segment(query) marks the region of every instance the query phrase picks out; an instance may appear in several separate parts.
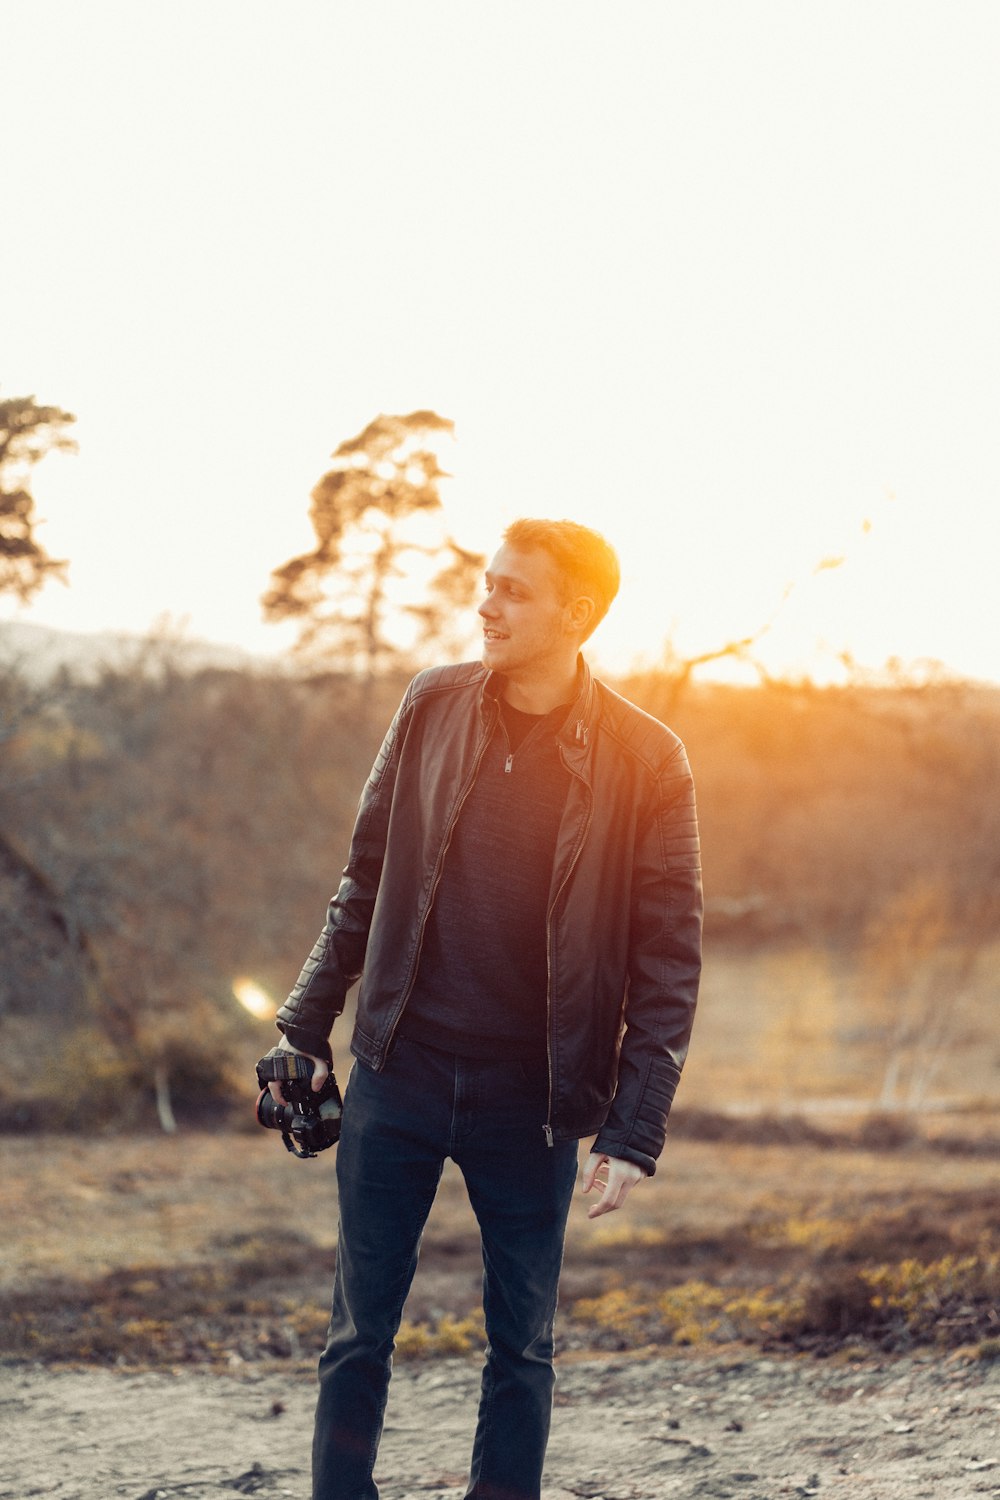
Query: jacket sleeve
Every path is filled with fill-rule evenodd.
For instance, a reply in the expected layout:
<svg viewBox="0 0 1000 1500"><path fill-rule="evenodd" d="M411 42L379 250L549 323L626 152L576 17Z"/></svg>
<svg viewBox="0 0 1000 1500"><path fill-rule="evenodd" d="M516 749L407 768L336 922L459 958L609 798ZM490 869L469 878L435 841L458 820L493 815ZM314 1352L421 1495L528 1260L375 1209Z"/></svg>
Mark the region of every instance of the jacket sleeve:
<svg viewBox="0 0 1000 1500"><path fill-rule="evenodd" d="M607 1118L592 1149L639 1163L651 1175L664 1143L667 1118L685 1060L695 1012L701 969L702 898L700 852L693 782L684 747L679 743L655 782L649 806L640 810L631 899L628 985L616 1092Z"/></svg>
<svg viewBox="0 0 1000 1500"><path fill-rule="evenodd" d="M347 991L362 973L371 922L383 866L387 829L399 758L408 719L412 684L391 723L362 793L347 862L337 893L329 903L325 925L284 1005L277 1011L276 1024L294 1046L316 1056L329 1056L328 1036L334 1021L343 1009Z"/></svg>

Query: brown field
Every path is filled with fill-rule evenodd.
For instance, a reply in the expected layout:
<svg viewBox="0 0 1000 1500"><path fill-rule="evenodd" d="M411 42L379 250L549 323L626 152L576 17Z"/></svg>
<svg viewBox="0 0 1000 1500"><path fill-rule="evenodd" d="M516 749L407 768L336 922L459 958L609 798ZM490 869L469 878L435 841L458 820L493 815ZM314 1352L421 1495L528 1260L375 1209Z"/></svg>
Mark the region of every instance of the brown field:
<svg viewBox="0 0 1000 1500"><path fill-rule="evenodd" d="M795 1144L796 1122L763 1121L752 1129L791 1140L773 1145L725 1138L727 1122L694 1116L700 1128L723 1134L720 1140L675 1139L654 1179L635 1192L625 1212L591 1224L582 1198L571 1219L563 1286L562 1347L566 1352L745 1341L763 1347L829 1350L850 1343L895 1350L926 1342L972 1348L989 1358L1000 1345L996 1248L1000 1217L995 1158L970 1134L967 1155L914 1138L888 1149L823 1138L814 1125ZM311 1365L323 1334L335 1248L335 1187L332 1156L301 1164L287 1156L277 1138L245 1132L93 1140L58 1137L5 1141L8 1208L0 1301L5 1358L137 1367ZM475 1227L457 1172L447 1171L432 1214L400 1341L401 1356L463 1351L477 1345L480 1262ZM869 1141L889 1128L868 1125Z"/></svg>
<svg viewBox="0 0 1000 1500"><path fill-rule="evenodd" d="M567 1351L703 1346L740 1341L767 1348L830 1350L856 1342L885 1351L931 1344L993 1352L999 1337L1000 1124L992 983L985 965L961 995L921 1110L875 1111L889 1043L868 1021L859 970L829 951L801 947L741 956L719 952L709 961L695 1039L659 1172L638 1189L623 1212L591 1224L582 1198L570 1221L562 1299L562 1347ZM8 1207L0 1285L0 1355L8 1359L167 1367L310 1363L323 1337L336 1243L334 1153L302 1164L252 1124L252 1056L247 1056L246 1127L165 1135L119 1128L106 1134L5 1136L3 1143ZM458 1172L447 1171L431 1218L399 1345L401 1357L466 1351L479 1343L480 1249ZM335 1032L338 1074L347 1077L347 1022Z"/></svg>

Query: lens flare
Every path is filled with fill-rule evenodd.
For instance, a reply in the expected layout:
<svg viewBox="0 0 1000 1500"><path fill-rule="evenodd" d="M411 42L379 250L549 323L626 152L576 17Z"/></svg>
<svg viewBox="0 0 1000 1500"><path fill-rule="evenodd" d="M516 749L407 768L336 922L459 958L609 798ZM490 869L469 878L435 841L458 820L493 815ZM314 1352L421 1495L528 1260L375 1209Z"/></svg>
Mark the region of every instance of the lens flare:
<svg viewBox="0 0 1000 1500"><path fill-rule="evenodd" d="M233 982L232 991L236 999L248 1012L260 1019L273 1019L277 1010L277 1006L270 996L254 981L248 978L238 978Z"/></svg>

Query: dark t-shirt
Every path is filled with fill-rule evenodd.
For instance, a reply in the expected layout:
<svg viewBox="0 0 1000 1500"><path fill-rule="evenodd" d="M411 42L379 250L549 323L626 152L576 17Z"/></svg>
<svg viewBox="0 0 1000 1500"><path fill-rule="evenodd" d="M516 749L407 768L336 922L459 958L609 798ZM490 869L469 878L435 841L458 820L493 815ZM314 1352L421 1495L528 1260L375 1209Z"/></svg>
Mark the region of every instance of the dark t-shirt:
<svg viewBox="0 0 1000 1500"><path fill-rule="evenodd" d="M569 779L554 737L569 708L565 705L543 716L524 714L501 701L501 715L455 826L425 931L417 978L399 1026L400 1034L465 1055L529 1058L546 1054L547 918L554 852Z"/></svg>

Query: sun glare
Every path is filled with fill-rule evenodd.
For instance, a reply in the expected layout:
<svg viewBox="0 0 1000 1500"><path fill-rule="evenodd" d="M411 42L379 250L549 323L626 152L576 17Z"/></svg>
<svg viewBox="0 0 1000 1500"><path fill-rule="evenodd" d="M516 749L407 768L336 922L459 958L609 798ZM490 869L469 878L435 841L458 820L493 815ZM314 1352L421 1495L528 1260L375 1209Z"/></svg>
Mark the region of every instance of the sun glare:
<svg viewBox="0 0 1000 1500"><path fill-rule="evenodd" d="M232 991L238 1002L251 1014L260 1019L271 1020L276 1013L277 1006L270 996L255 982L248 978L239 978L233 982Z"/></svg>

